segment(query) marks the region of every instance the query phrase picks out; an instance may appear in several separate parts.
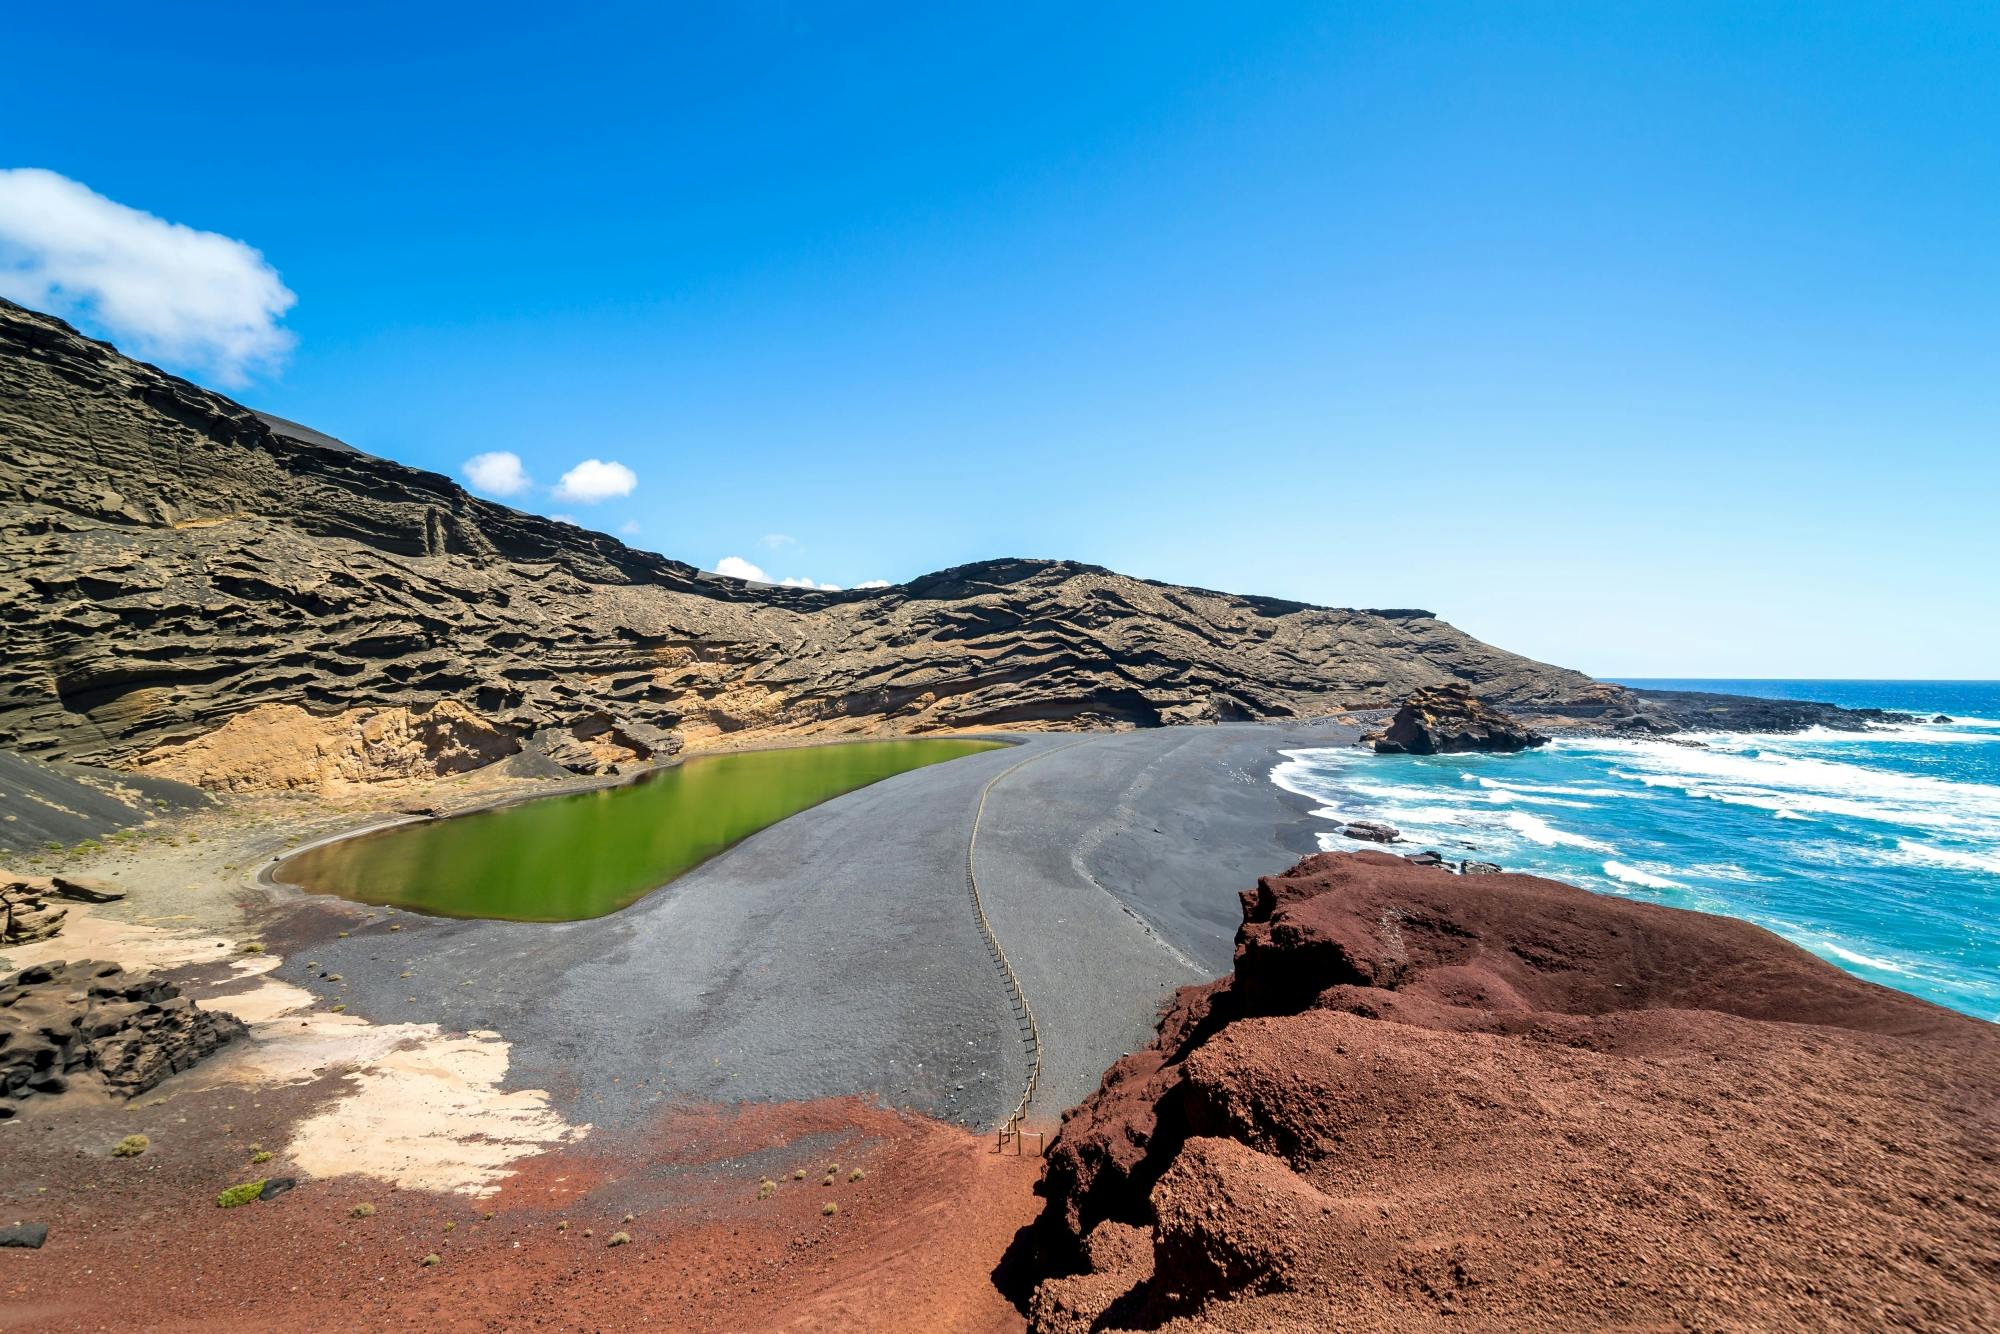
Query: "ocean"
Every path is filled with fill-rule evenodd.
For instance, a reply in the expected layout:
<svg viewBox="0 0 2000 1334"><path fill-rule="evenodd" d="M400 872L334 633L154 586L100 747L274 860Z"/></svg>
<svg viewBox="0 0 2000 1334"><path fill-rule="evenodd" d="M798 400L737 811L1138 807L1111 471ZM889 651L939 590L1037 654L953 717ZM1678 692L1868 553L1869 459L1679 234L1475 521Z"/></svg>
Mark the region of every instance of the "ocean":
<svg viewBox="0 0 2000 1334"><path fill-rule="evenodd" d="M2000 1020L2000 682L1629 680L1628 685L1822 701L1952 718L1849 734L1816 729L1796 735L1692 734L1700 749L1654 740L1565 738L1520 755L1379 756L1356 748L1288 750L1272 781L1317 803L1325 820L1369 819L1391 823L1408 839L1396 851L1435 848L1449 857L1484 860L1616 895L1742 918L1766 927L1856 975L1989 1020ZM1329 826L1319 840L1329 850L1364 848Z"/></svg>

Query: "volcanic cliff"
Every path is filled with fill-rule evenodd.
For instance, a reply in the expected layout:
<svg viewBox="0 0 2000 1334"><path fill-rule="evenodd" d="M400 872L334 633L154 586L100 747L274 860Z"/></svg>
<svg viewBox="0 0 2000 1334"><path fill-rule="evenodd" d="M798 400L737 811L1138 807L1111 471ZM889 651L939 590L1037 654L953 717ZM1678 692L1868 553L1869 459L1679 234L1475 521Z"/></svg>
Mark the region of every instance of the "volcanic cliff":
<svg viewBox="0 0 2000 1334"><path fill-rule="evenodd" d="M473 497L447 478L371 456L133 361L52 317L0 302L0 747L41 758L106 763L213 786L296 785L469 770L524 751L579 771L748 736L1124 725L1294 717L1393 703L1416 687L1466 681L1497 703L1585 716L1631 714L1627 693L1481 643L1423 611L1335 609L1158 584L1067 561L997 560L959 567L885 589L829 593L746 583L626 547L610 537Z"/></svg>
<svg viewBox="0 0 2000 1334"><path fill-rule="evenodd" d="M1369 852L1315 855L1245 894L1234 977L1179 992L1152 1046L1120 1060L1050 1144L1044 1217L1018 1244L1010 1272L1033 1285L1032 1326L1043 1332L1151 1328L1241 1329L1584 1328L2000 1329L2000 1029L1849 976L1750 923L1603 896L1523 875L1458 876Z"/></svg>

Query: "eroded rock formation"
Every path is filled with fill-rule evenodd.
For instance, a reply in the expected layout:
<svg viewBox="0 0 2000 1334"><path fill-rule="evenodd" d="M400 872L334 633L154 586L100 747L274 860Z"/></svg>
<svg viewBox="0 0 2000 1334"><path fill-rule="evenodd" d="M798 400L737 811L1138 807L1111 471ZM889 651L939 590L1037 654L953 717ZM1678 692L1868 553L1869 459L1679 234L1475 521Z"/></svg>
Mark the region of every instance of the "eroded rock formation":
<svg viewBox="0 0 2000 1334"><path fill-rule="evenodd" d="M95 1075L110 1092L128 1098L150 1089L169 1075L187 1069L248 1030L234 1015L200 1009L174 986L152 975L130 975L117 963L83 960L35 965L0 980L0 1120L15 1115L15 1103L30 1096L61 1094L81 1075Z"/></svg>
<svg viewBox="0 0 2000 1334"><path fill-rule="evenodd" d="M1409 695L1384 730L1365 738L1378 753L1427 755L1460 752L1514 752L1547 744L1547 738L1481 699L1467 687L1457 683L1420 688Z"/></svg>
<svg viewBox="0 0 2000 1334"><path fill-rule="evenodd" d="M1177 1316L1202 1329L1620 1328L1995 1328L2000 1305L2000 1036L1993 1026L1853 978L1750 924L1603 896L1520 875L1457 877L1377 852L1314 856L1246 895L1234 977L1178 993L1153 1046L1119 1061L1050 1145L1031 1322L1041 1332L1151 1328Z"/></svg>
<svg viewBox="0 0 2000 1334"><path fill-rule="evenodd" d="M1470 678L1493 701L1596 718L1633 707L1629 694L1480 643L1421 610L1339 610L1153 583L1066 561L995 560L944 571L893 588L842 593L747 584L623 546L612 538L472 497L446 478L372 457L156 371L46 316L0 301L0 750L149 769L211 787L334 782L448 771L514 750L570 768L598 768L746 736L925 732L967 728L1111 726L1304 716L1388 704L1420 686Z"/></svg>

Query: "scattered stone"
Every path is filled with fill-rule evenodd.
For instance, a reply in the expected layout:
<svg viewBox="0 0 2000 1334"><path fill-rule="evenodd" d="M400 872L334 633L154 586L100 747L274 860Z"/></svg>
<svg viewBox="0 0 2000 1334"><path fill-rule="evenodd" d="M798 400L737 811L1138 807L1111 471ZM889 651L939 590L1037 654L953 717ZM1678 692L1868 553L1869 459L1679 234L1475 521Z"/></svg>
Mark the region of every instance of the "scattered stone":
<svg viewBox="0 0 2000 1334"><path fill-rule="evenodd" d="M1421 755L1466 752L1516 752L1546 744L1548 739L1475 696L1469 687L1459 684L1422 688L1411 693L1383 731L1362 738L1379 753Z"/></svg>
<svg viewBox="0 0 2000 1334"><path fill-rule="evenodd" d="M106 881L88 878L57 875L51 881L53 893L60 898L95 904L102 904L121 900L126 897L125 891Z"/></svg>
<svg viewBox="0 0 2000 1334"><path fill-rule="evenodd" d="M1407 855L1403 859L1413 865L1424 867L1443 867L1447 865L1446 859L1437 850L1426 850L1421 852Z"/></svg>
<svg viewBox="0 0 2000 1334"><path fill-rule="evenodd" d="M1343 827L1342 832L1347 838L1378 843L1391 843L1401 840L1400 832L1391 825L1372 821L1350 821Z"/></svg>
<svg viewBox="0 0 2000 1334"><path fill-rule="evenodd" d="M29 1222L0 1226L0 1248L16 1248L39 1249L46 1240L49 1230L46 1224Z"/></svg>
<svg viewBox="0 0 2000 1334"><path fill-rule="evenodd" d="M1460 873L1468 876L1479 875L1502 874L1502 868L1497 864L1481 861L1467 860L1460 863Z"/></svg>

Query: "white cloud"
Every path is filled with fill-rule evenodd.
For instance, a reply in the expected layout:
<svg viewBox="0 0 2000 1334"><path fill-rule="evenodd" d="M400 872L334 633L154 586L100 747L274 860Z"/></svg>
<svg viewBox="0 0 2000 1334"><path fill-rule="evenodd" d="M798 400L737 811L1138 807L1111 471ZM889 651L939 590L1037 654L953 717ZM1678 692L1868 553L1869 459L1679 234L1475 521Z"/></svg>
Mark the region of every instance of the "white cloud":
<svg viewBox="0 0 2000 1334"><path fill-rule="evenodd" d="M763 536L760 541L767 549L776 550L799 546L798 540L790 535L782 533L770 533Z"/></svg>
<svg viewBox="0 0 2000 1334"><path fill-rule="evenodd" d="M587 504L595 504L607 499L629 495L636 488L638 478L632 470L621 463L601 461L593 458L583 461L562 475L553 493L555 499Z"/></svg>
<svg viewBox="0 0 2000 1334"><path fill-rule="evenodd" d="M764 570L740 556L726 556L716 563L715 572L730 577L761 582L772 582Z"/></svg>
<svg viewBox="0 0 2000 1334"><path fill-rule="evenodd" d="M825 583L818 583L809 578L801 577L788 577L779 581L782 586L815 589L822 591L841 591L841 586Z"/></svg>
<svg viewBox="0 0 2000 1334"><path fill-rule="evenodd" d="M575 516L565 513L553 513L546 517L554 521L572 525L579 525Z"/></svg>
<svg viewBox="0 0 2000 1334"><path fill-rule="evenodd" d="M506 451L479 453L462 464L462 473L473 489L485 494L499 496L512 496L528 489L532 484L517 454Z"/></svg>
<svg viewBox="0 0 2000 1334"><path fill-rule="evenodd" d="M242 385L253 371L275 369L294 345L295 337L278 323L297 300L259 251L241 241L169 221L106 198L75 181L42 168L0 169L0 296L61 315L82 315L137 354L208 372L227 385Z"/></svg>
<svg viewBox="0 0 2000 1334"><path fill-rule="evenodd" d="M891 581L880 579L859 582L851 586L856 590L867 590L887 588L892 586Z"/></svg>
<svg viewBox="0 0 2000 1334"><path fill-rule="evenodd" d="M627 536L637 536L641 531L641 527L637 521L628 521L618 527L620 534Z"/></svg>

